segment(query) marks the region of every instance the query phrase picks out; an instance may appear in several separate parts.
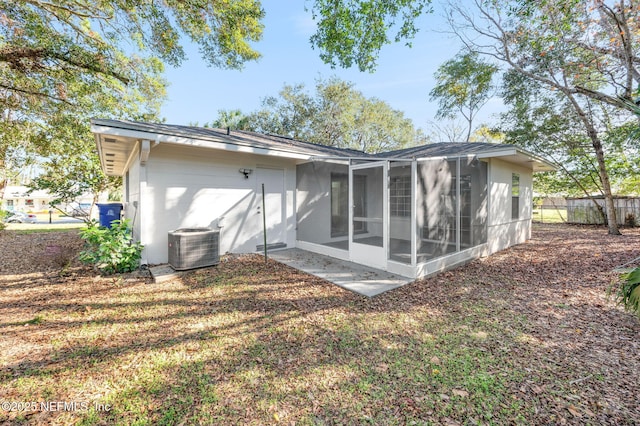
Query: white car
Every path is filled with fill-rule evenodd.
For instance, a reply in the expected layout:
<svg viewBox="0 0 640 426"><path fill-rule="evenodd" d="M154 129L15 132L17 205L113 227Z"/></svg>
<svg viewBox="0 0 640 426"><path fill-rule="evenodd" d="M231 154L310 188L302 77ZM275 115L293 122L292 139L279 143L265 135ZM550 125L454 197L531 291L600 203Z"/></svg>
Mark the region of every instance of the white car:
<svg viewBox="0 0 640 426"><path fill-rule="evenodd" d="M14 212L4 221L7 223L37 223L37 218L35 214L20 212Z"/></svg>

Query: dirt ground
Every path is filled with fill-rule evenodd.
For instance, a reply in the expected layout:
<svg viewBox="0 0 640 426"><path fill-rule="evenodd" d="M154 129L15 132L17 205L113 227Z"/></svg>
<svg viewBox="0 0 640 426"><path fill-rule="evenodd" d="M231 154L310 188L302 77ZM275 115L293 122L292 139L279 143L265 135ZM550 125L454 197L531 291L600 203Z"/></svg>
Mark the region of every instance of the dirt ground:
<svg viewBox="0 0 640 426"><path fill-rule="evenodd" d="M531 241L431 278L420 281L371 299L348 294L349 309L375 312L395 306L401 312L424 307L466 315L459 302L463 298L466 305L491 306L497 319L506 314L510 318L505 327L514 327L514 318L522 318L521 334L527 341L518 349L510 348L510 358L529 375L508 390L514 397L530 400L535 414L525 416L529 420L559 423L640 424L640 319L616 306L606 291L619 275L613 269L640 257L640 229L623 229L623 236L609 236L604 228L536 224ZM71 311L84 308L80 299L99 300L102 287L95 282L149 283L149 279L142 274L119 277L97 277L91 269L78 264L74 257L83 245L76 231L24 234L4 231L0 236L0 330L13 332L29 322L36 323L53 299L59 305L67 303ZM35 339L25 340L7 333L0 337L0 387L9 383L22 373L8 370L8 365L16 365L16 358L36 356L44 352ZM338 288L330 290L316 278L308 277L308 286L322 286L322 291L344 292ZM310 297L309 290L301 287L298 282L286 293L292 298L297 290ZM224 264L227 271L234 270L233 262L243 262L242 258L233 257ZM45 323L42 333L60 333L61 325L48 330Z"/></svg>

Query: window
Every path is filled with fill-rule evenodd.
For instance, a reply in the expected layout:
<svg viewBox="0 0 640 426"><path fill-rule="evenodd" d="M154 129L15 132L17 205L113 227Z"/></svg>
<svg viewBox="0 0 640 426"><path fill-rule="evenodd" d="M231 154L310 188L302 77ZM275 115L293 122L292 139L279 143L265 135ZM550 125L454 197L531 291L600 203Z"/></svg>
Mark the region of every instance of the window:
<svg viewBox="0 0 640 426"><path fill-rule="evenodd" d="M520 178L519 174L513 173L512 176L512 219L520 219Z"/></svg>
<svg viewBox="0 0 640 426"><path fill-rule="evenodd" d="M331 237L345 236L348 232L348 175L344 174L332 173L331 176Z"/></svg>
<svg viewBox="0 0 640 426"><path fill-rule="evenodd" d="M403 175L399 176L392 176L390 179L390 215L400 217L409 217L411 214L411 175Z"/></svg>
<svg viewBox="0 0 640 426"><path fill-rule="evenodd" d="M34 207L34 200L32 199L26 199L25 202L25 206L28 207Z"/></svg>

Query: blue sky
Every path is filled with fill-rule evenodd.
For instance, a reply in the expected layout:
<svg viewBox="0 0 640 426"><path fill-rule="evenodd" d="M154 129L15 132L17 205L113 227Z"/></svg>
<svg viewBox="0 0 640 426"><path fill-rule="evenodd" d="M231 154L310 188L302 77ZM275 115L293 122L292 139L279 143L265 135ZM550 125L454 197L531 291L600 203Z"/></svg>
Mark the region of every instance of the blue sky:
<svg viewBox="0 0 640 426"><path fill-rule="evenodd" d="M308 39L315 32L310 13L304 10L305 1L264 0L263 5L266 13L263 39L254 46L264 55L259 61L246 64L243 70L222 70L207 66L200 58L196 46L186 46L190 58L179 68L167 67L165 75L169 83L168 98L160 113L171 124L205 123L215 119L220 109L241 109L245 114L258 109L262 98L274 95L286 84L304 83L309 92L313 92L316 79L335 76L355 84L355 88L368 97L375 97L385 101L393 108L404 112L405 116L413 120L415 126L428 130L428 122L433 119L437 109L436 103L429 101L429 92L435 84L433 75L439 65L456 54L460 46L457 40L442 32L446 27L437 4L433 14L425 15L419 22L420 31L409 49L402 42L386 46L380 53L377 70L373 73L358 72L357 68L349 69L333 68L321 62L318 50L313 50ZM492 121L491 116L499 107L499 101L491 101L480 114L478 123Z"/></svg>

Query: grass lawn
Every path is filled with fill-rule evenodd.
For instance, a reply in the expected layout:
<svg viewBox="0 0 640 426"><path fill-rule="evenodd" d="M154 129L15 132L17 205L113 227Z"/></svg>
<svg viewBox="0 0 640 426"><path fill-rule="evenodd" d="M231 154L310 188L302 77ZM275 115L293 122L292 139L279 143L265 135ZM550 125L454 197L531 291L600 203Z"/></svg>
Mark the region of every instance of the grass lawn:
<svg viewBox="0 0 640 426"><path fill-rule="evenodd" d="M640 320L616 307L605 294L614 275L611 269L640 255L640 230L625 230L622 237L608 236L603 228L537 225L530 242L369 300L270 260L266 266L261 256L226 256L218 267L197 270L173 281L155 284L141 274L101 277L69 260L81 245L76 231L36 234L0 233L0 251L13 250L12 258L2 257L0 275L0 423L61 424L451 424L639 424ZM35 402L26 408L20 402Z"/></svg>
<svg viewBox="0 0 640 426"><path fill-rule="evenodd" d="M553 224L561 224L566 222L567 218L567 208L561 209L543 209L537 208L533 210L533 221L536 222L546 223Z"/></svg>

